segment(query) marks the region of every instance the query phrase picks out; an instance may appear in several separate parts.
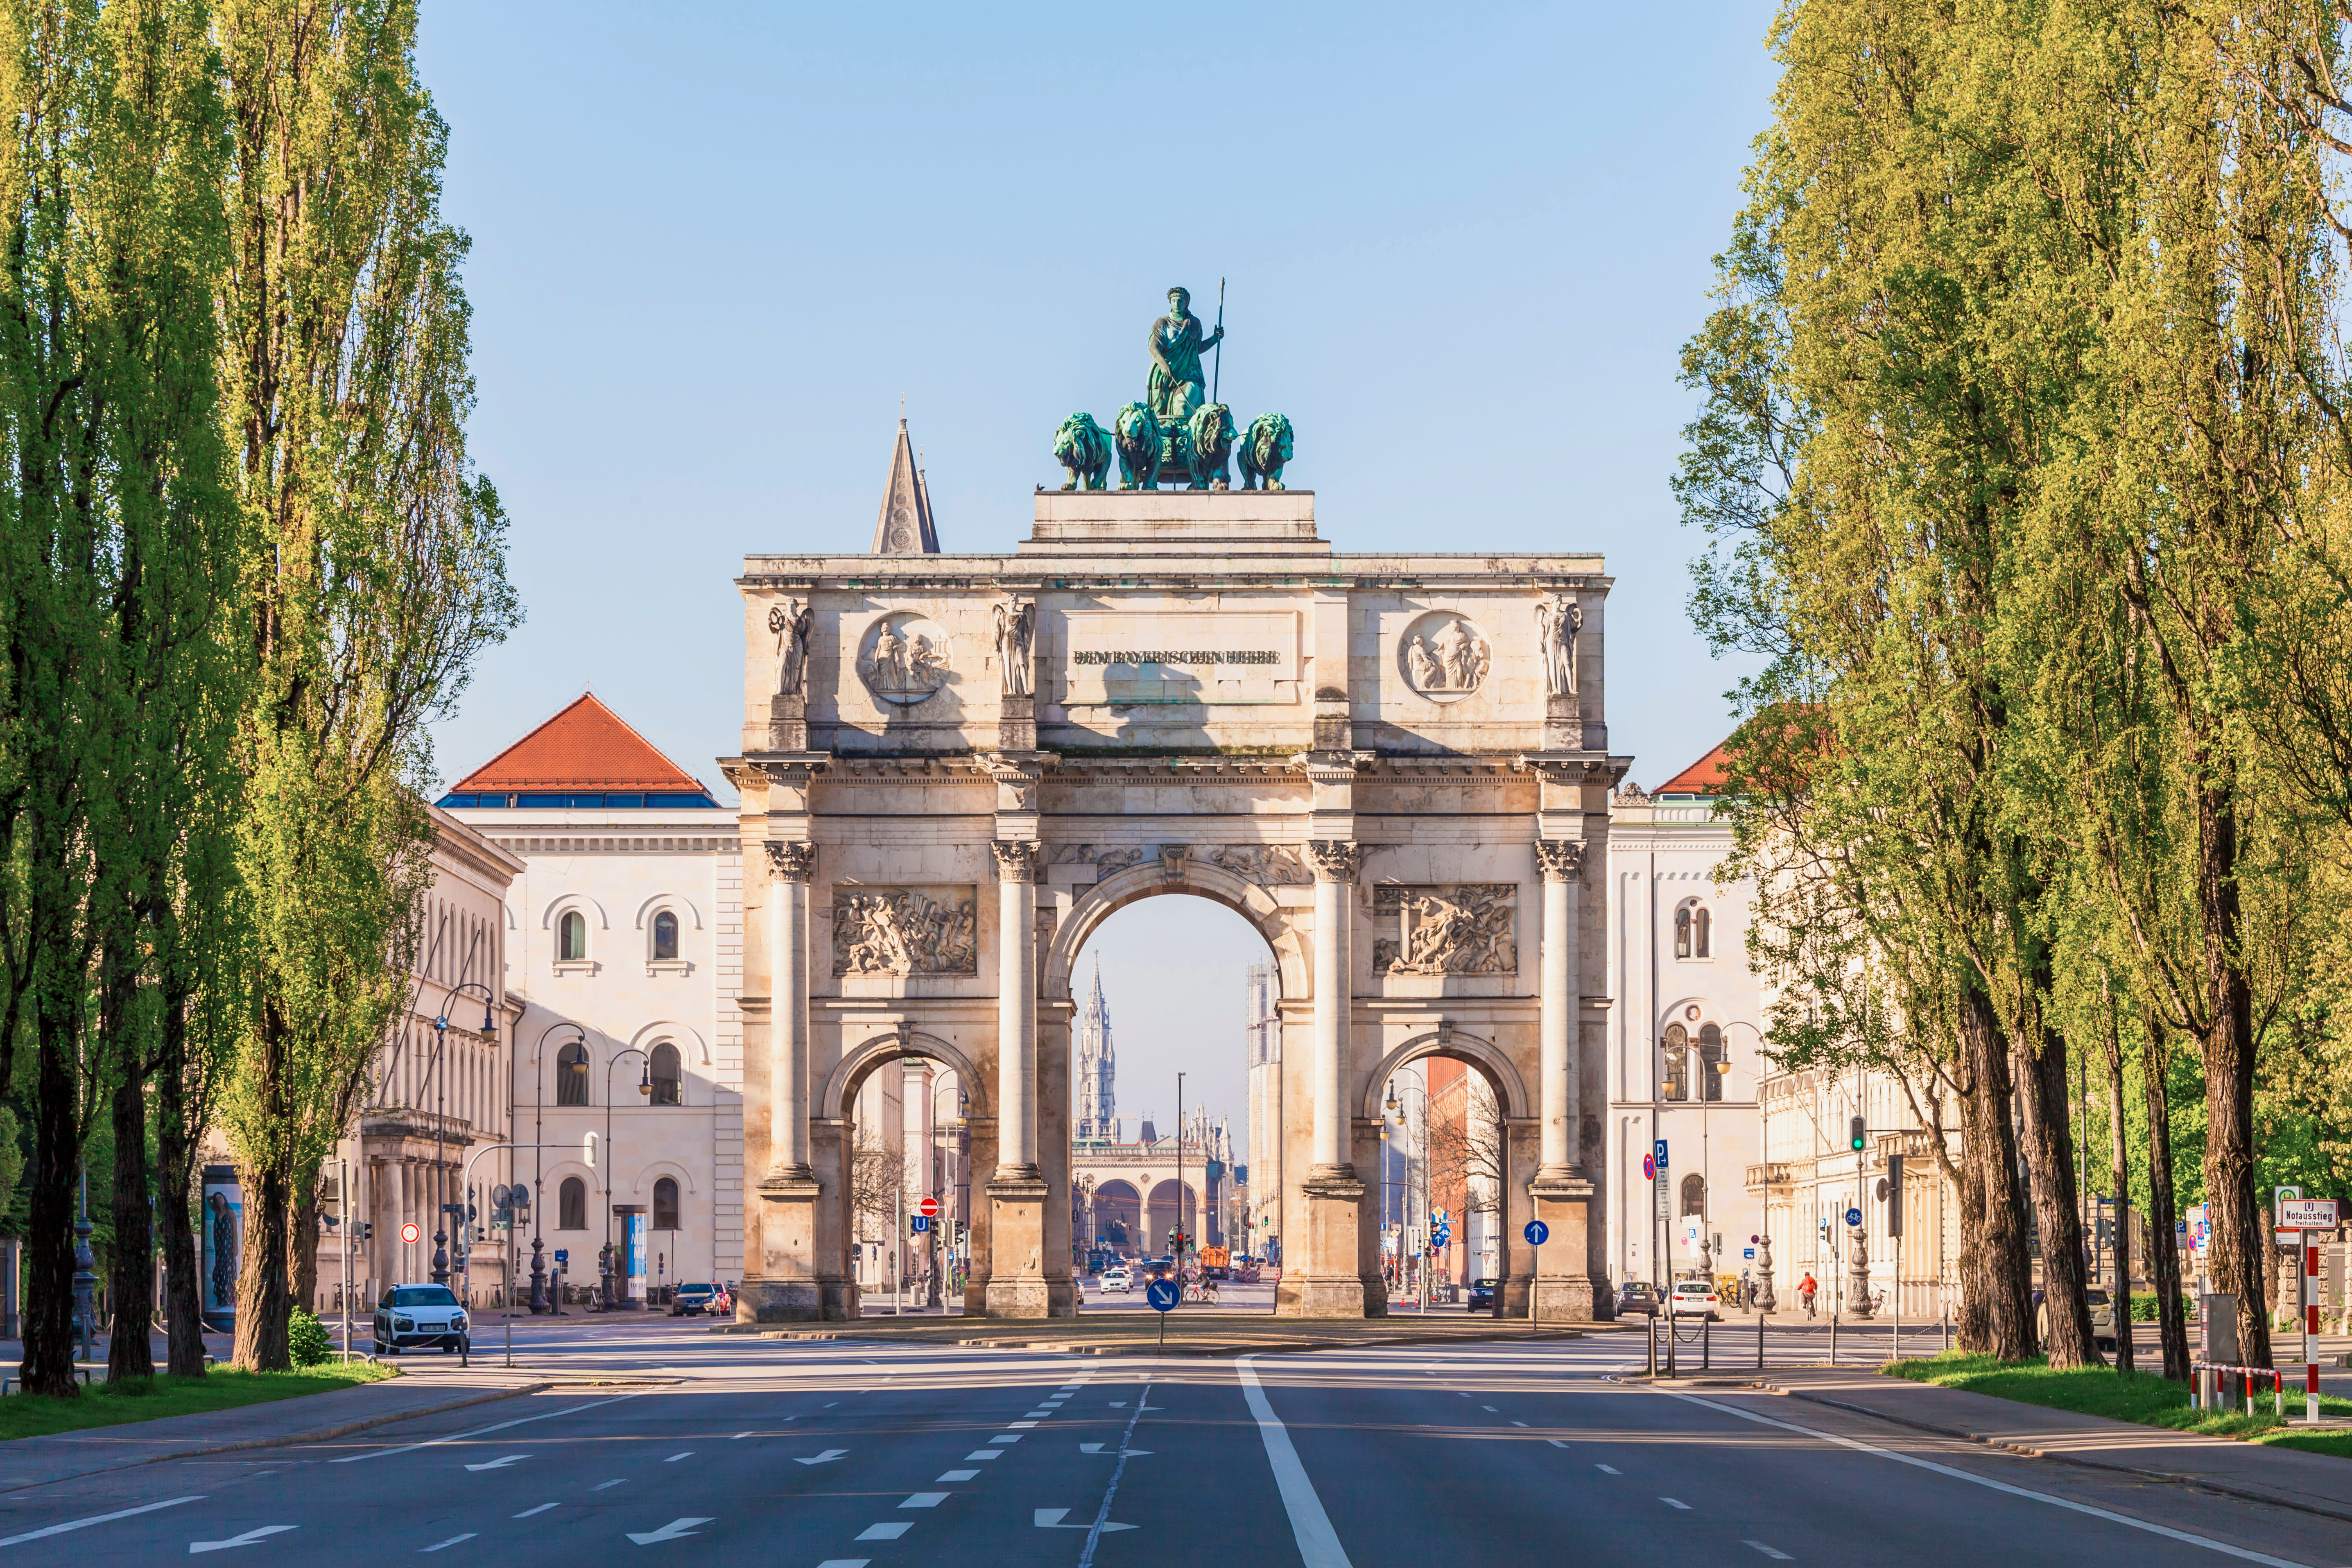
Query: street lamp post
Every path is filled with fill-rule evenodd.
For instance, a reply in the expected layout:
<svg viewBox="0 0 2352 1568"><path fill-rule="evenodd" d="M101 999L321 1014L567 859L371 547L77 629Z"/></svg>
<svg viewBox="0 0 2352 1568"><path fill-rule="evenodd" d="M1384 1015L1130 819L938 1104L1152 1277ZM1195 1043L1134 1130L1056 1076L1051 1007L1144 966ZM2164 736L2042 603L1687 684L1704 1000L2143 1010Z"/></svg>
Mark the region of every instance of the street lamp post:
<svg viewBox="0 0 2352 1568"><path fill-rule="evenodd" d="M436 1247L431 1276L435 1283L446 1286L449 1278L448 1216L446 1164L446 1077L443 1068L448 1019L446 1013L457 995L478 990L482 994L485 1012L480 1032L485 1038L495 1039L495 995L485 983L468 981L449 989L441 1013L433 1020L436 1037L432 1073L436 1088L436 1114L434 1183L436 1209Z"/></svg>
<svg viewBox="0 0 2352 1568"><path fill-rule="evenodd" d="M1425 1227L1429 1225L1432 1214L1429 1193L1429 1100L1425 1089L1407 1083L1403 1089L1403 1093L1418 1095L1422 1101L1422 1194ZM1430 1236L1434 1230L1424 1234L1417 1264L1419 1280L1418 1310L1425 1316L1430 1293L1429 1265ZM1398 1086L1391 1080L1384 1110L1396 1117L1396 1125L1402 1130L1409 1126L1400 1102Z"/></svg>
<svg viewBox="0 0 2352 1568"><path fill-rule="evenodd" d="M607 1131L603 1152L604 1165L603 1184L607 1201L607 1236L604 1249L605 1257L605 1310L613 1310L625 1299L625 1260L615 1247L613 1237L614 1205L612 1182L614 1163L613 1121L612 1071L620 1059L633 1054L644 1058L639 1090L641 1097L650 1098L649 1056L641 1048L631 1047L614 1054L608 1061L606 1090Z"/></svg>

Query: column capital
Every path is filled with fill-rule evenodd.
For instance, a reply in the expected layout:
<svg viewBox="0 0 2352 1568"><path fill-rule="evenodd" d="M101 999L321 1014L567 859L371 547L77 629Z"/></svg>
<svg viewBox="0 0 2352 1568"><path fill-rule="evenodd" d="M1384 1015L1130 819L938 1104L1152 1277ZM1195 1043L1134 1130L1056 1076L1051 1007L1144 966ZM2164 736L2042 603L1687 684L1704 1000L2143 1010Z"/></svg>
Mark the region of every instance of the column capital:
<svg viewBox="0 0 2352 1568"><path fill-rule="evenodd" d="M1307 848L1318 880L1328 882L1353 882L1361 864L1361 845L1344 840L1315 839L1307 842Z"/></svg>
<svg viewBox="0 0 2352 1568"><path fill-rule="evenodd" d="M1001 883L1023 884L1036 882L1042 846L1036 840L991 840L991 848L995 858Z"/></svg>
<svg viewBox="0 0 2352 1568"><path fill-rule="evenodd" d="M811 879L817 846L804 841L769 839L762 844L769 864L771 879L805 883Z"/></svg>
<svg viewBox="0 0 2352 1568"><path fill-rule="evenodd" d="M1578 879L1587 847L1583 840L1543 839L1536 841L1535 851L1540 864L1545 880L1552 882L1571 882Z"/></svg>

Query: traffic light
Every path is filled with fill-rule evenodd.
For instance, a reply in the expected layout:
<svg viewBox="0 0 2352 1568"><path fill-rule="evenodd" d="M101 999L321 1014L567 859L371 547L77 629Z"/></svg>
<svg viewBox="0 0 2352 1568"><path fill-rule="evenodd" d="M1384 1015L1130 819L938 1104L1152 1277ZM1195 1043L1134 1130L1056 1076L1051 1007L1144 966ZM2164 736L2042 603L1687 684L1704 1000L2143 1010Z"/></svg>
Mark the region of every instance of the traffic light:
<svg viewBox="0 0 2352 1568"><path fill-rule="evenodd" d="M373 1223L362 1220L355 1222L354 1236L358 1242L364 1243L372 1239Z"/></svg>
<svg viewBox="0 0 2352 1568"><path fill-rule="evenodd" d="M1866 1140L1864 1117L1857 1113L1851 1118L1850 1146L1853 1152L1861 1152L1864 1151Z"/></svg>

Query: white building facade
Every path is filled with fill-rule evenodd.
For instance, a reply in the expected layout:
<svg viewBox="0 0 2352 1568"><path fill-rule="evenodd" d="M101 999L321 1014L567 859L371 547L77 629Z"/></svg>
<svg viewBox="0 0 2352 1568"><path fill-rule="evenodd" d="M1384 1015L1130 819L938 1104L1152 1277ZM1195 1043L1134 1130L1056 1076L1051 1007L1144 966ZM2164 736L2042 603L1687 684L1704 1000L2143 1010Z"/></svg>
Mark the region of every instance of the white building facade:
<svg viewBox="0 0 2352 1568"><path fill-rule="evenodd" d="M516 1149L513 1177L530 1186L535 1199L518 1233L522 1291L530 1291L534 1251L551 1289L558 1268L572 1300L597 1287L606 1247L632 1302L682 1282L740 1279L742 1256L741 1030L734 1005L742 959L741 859L735 815L591 695L583 697L451 789L441 805L522 864L505 898L506 985L521 1002L511 1063Z"/></svg>
<svg viewBox="0 0 2352 1568"><path fill-rule="evenodd" d="M1764 1073L1761 995L1746 951L1751 889L1744 881L1718 882L1717 870L1733 848L1730 828L1714 815L1714 795L1723 778L1721 747L1647 795L1630 785L1613 795L1607 861L1612 911L1608 1148L1614 1173L1607 1222L1609 1267L1614 1280L1662 1281L1707 1269L1719 1279L1755 1267L1752 1238L1765 1233L1761 1194L1748 1188L1748 1170L1761 1160L1758 1091ZM1663 1177L1652 1178L1643 1163L1663 1142L1669 1155ZM1785 1289L1784 1253L1775 1253L1776 1276Z"/></svg>

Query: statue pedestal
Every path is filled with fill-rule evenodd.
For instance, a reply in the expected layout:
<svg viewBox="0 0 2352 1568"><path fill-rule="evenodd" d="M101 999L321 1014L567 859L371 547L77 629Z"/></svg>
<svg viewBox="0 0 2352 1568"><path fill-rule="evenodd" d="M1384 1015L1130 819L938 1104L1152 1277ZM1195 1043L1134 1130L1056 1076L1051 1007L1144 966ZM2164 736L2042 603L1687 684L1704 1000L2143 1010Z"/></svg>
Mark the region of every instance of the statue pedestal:
<svg viewBox="0 0 2352 1568"><path fill-rule="evenodd" d="M1581 711L1581 698L1574 694L1558 694L1547 696L1543 742L1547 751L1580 751L1585 748L1584 725Z"/></svg>
<svg viewBox="0 0 2352 1568"><path fill-rule="evenodd" d="M997 751L1008 752L1034 752L1036 749L1036 731L1034 697L1026 695L1004 695L1000 698Z"/></svg>
<svg viewBox="0 0 2352 1568"><path fill-rule="evenodd" d="M805 695L798 693L774 695L771 700L769 731L769 749L773 752L802 752L808 749L808 733L805 717Z"/></svg>

